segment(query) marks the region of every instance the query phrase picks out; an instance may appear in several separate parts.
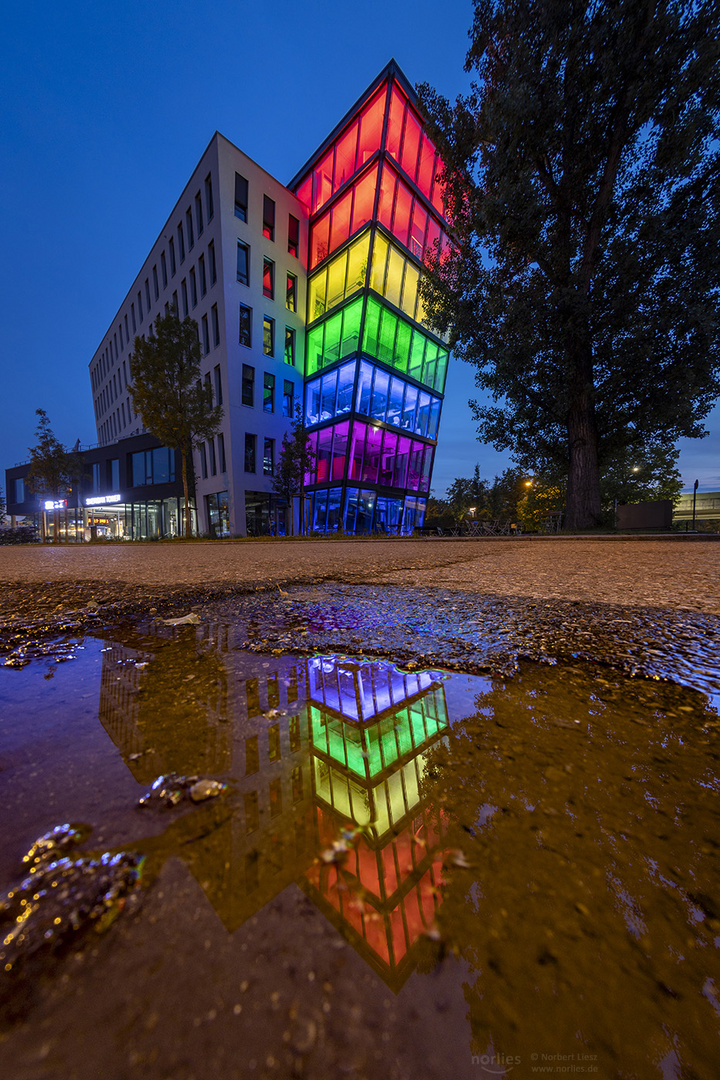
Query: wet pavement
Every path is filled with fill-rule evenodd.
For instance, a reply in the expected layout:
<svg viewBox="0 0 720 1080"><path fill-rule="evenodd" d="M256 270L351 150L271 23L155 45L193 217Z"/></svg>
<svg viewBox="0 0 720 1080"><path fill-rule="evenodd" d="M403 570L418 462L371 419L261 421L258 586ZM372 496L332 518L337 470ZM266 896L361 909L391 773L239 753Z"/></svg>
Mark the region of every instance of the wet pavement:
<svg viewBox="0 0 720 1080"><path fill-rule="evenodd" d="M22 1080L286 1077L422 1078L559 1075L714 1079L720 1054L720 663L717 585L709 586L716 546L631 542L619 548L587 541L596 561L581 574L577 548L555 544L528 556L473 554L475 579L468 581L467 545L366 545L342 576L327 553L322 574L307 567L295 585L276 554L268 587L196 579L198 553L187 580L172 583L115 580L22 581L12 586L18 608L5 621L0 674L0 798L7 827L0 836L0 891L15 893L0 911L6 943L0 1018L0 1075ZM519 559L514 592L483 589L482 559ZM69 848L22 863L36 840L64 822L81 830ZM648 554L636 567L634 589L622 591L628 549ZM52 906L26 881L35 864ZM588 595L590 572L605 579L601 596ZM53 877L83 885L58 897ZM404 579L431 576L422 591ZM119 878L102 878L115 858Z"/></svg>

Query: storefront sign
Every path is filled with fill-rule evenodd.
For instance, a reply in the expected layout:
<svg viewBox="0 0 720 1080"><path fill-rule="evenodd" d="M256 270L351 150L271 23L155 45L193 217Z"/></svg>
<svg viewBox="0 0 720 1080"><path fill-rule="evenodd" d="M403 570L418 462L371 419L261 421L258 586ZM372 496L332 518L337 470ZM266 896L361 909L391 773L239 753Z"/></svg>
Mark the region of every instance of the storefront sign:
<svg viewBox="0 0 720 1080"><path fill-rule="evenodd" d="M67 499L62 499L60 500L46 500L44 503L44 509L47 510L65 509L67 505Z"/></svg>
<svg viewBox="0 0 720 1080"><path fill-rule="evenodd" d="M86 498L85 502L87 506L95 506L104 505L112 503L119 503L123 499L121 494L106 495L108 496Z"/></svg>

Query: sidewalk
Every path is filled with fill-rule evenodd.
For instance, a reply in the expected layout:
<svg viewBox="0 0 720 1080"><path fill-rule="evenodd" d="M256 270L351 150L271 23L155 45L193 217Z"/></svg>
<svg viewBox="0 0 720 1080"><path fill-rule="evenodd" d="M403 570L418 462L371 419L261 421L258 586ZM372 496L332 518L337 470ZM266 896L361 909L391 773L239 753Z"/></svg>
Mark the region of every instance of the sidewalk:
<svg viewBox="0 0 720 1080"><path fill-rule="evenodd" d="M50 601L54 585L63 586L63 603L67 605L67 586L93 583L103 594L103 603L129 588L137 593L199 587L209 591L275 589L294 585L339 582L346 584L434 586L480 594L671 608L720 615L720 544L715 540L624 537L561 538L546 537L539 539L408 540L362 540L344 539L301 542L289 540L237 543L36 546L0 548L0 589L11 587L14 598L27 590ZM13 615L5 605L0 622Z"/></svg>

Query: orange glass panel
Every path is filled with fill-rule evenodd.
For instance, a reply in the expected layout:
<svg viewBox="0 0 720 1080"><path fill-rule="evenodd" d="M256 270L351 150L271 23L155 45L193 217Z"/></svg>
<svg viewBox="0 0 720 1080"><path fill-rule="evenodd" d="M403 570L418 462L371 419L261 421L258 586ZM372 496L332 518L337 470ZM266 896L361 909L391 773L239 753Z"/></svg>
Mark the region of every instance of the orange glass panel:
<svg viewBox="0 0 720 1080"><path fill-rule="evenodd" d="M372 218L377 177L377 166L375 166L368 175L362 178L355 187L355 193L353 209L352 226L351 231L354 232Z"/></svg>
<svg viewBox="0 0 720 1080"><path fill-rule="evenodd" d="M330 248L329 236L330 224L330 213L328 212L316 221L313 225L311 231L311 246L310 269L318 263L329 254Z"/></svg>
<svg viewBox="0 0 720 1080"><path fill-rule="evenodd" d="M398 964L407 950L407 946L405 930L403 922L401 907L397 907L390 913L391 935L395 964Z"/></svg>
<svg viewBox="0 0 720 1080"><path fill-rule="evenodd" d="M416 199L413 211L412 222L409 247L416 257L422 259L424 250L425 234L428 218L428 214L422 207L419 201Z"/></svg>
<svg viewBox="0 0 720 1080"><path fill-rule="evenodd" d="M408 246L408 237L413 198L408 188L400 182L398 186L392 232L406 246Z"/></svg>
<svg viewBox="0 0 720 1080"><path fill-rule="evenodd" d="M364 919L365 933L365 938L369 947L383 960L389 965L390 961L389 947L386 932L385 923L381 915L370 908L367 908Z"/></svg>
<svg viewBox="0 0 720 1080"><path fill-rule="evenodd" d="M353 193L351 189L335 204L332 210L332 220L330 238L330 251L336 250L350 235L350 225Z"/></svg>
<svg viewBox="0 0 720 1080"><path fill-rule="evenodd" d="M425 254L426 256L436 251L434 246L435 242L439 240L441 234L441 230L437 221L430 215L426 237Z"/></svg>
<svg viewBox="0 0 720 1080"><path fill-rule="evenodd" d="M336 145L334 184L336 190L354 173L355 167L359 122L356 120L339 140Z"/></svg>
<svg viewBox="0 0 720 1080"><path fill-rule="evenodd" d="M360 119L360 131L358 145L357 168L366 162L371 155L381 147L386 91L386 84L383 85L373 99L364 109Z"/></svg>
<svg viewBox="0 0 720 1080"><path fill-rule="evenodd" d="M403 123L406 100L395 83L392 92L387 133L386 148L399 163Z"/></svg>
<svg viewBox="0 0 720 1080"><path fill-rule="evenodd" d="M421 129L420 122L412 110L408 109L406 119L401 163L407 174L415 181L416 176Z"/></svg>

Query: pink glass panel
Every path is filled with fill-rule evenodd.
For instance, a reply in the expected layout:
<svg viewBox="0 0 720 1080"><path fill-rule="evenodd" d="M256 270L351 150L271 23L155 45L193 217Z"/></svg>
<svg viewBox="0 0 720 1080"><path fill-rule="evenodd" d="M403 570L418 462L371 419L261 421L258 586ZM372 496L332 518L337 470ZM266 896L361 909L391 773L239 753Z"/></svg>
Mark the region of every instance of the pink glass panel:
<svg viewBox="0 0 720 1080"><path fill-rule="evenodd" d="M373 99L364 109L360 119L360 132L358 146L357 166L358 168L377 150L381 147L385 100L386 94L386 84L383 85Z"/></svg>
<svg viewBox="0 0 720 1080"><path fill-rule="evenodd" d="M415 180L417 169L417 163L421 130L420 122L412 110L408 109L406 117L404 138L401 164L411 179Z"/></svg>
<svg viewBox="0 0 720 1080"><path fill-rule="evenodd" d="M350 473L349 478L355 480L361 480L364 442L365 438L365 425L354 423L352 430L352 435L350 449Z"/></svg>
<svg viewBox="0 0 720 1080"><path fill-rule="evenodd" d="M313 464L310 470L305 473L305 485L315 483L316 460L316 456L313 459ZM314 433L308 436L308 442L314 455L317 453L317 433Z"/></svg>
<svg viewBox="0 0 720 1080"><path fill-rule="evenodd" d="M336 191L354 173L357 145L359 122L356 120L339 140L336 145L334 184Z"/></svg>
<svg viewBox="0 0 720 1080"><path fill-rule="evenodd" d="M317 483L328 481L330 473L330 459L332 435L332 428L328 428L318 432Z"/></svg>
<svg viewBox="0 0 720 1080"><path fill-rule="evenodd" d="M390 232L392 225L392 215L396 176L395 172L386 165L383 169L381 181L381 187L378 214L378 219Z"/></svg>
<svg viewBox="0 0 720 1080"><path fill-rule="evenodd" d="M398 450L395 465L395 473L394 486L405 487L406 483L407 469L411 445L411 439L401 436L398 440Z"/></svg>
<svg viewBox="0 0 720 1080"><path fill-rule="evenodd" d="M397 448L397 435L385 430L384 435L379 476L379 483L391 486L393 482L394 468L394 461Z"/></svg>
<svg viewBox="0 0 720 1080"><path fill-rule="evenodd" d="M419 258L423 257L425 233L428 218L428 214L422 207L417 199L413 209L412 223L410 237L410 247L414 255Z"/></svg>
<svg viewBox="0 0 720 1080"><path fill-rule="evenodd" d="M417 177L417 184L421 191L430 199L433 183L435 156L435 146L427 136L423 133L421 144L419 167Z"/></svg>
<svg viewBox="0 0 720 1080"><path fill-rule="evenodd" d="M435 252L434 244L436 240L439 240L441 234L441 230L437 221L431 216L429 220L427 232L426 236L425 253L426 256Z"/></svg>
<svg viewBox="0 0 720 1080"><path fill-rule="evenodd" d="M388 126L386 147L388 151L396 160L400 162L400 152L402 129L406 100L395 84L392 91Z"/></svg>
<svg viewBox="0 0 720 1080"><path fill-rule="evenodd" d="M367 431L366 446L362 480L368 482L377 482L381 451L382 430L368 426Z"/></svg>
<svg viewBox="0 0 720 1080"><path fill-rule="evenodd" d="M313 171L313 198L312 209L315 211L326 202L332 193L333 153L332 147Z"/></svg>
<svg viewBox="0 0 720 1080"><path fill-rule="evenodd" d="M297 197L304 205L309 213L312 195L312 174L309 174L297 191Z"/></svg>
<svg viewBox="0 0 720 1080"><path fill-rule="evenodd" d="M344 474L346 458L348 446L348 438L349 424L346 422L335 426L332 453L332 480L342 479Z"/></svg>

